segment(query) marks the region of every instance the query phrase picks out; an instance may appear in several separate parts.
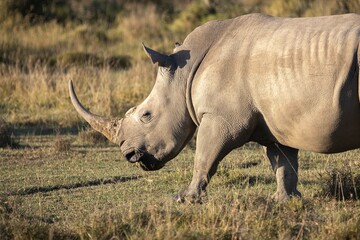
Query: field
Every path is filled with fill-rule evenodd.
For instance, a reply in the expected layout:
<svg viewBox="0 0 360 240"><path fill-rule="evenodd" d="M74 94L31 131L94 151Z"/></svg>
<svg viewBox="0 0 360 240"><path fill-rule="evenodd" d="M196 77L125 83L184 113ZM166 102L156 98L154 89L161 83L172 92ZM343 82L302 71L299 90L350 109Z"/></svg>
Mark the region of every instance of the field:
<svg viewBox="0 0 360 240"><path fill-rule="evenodd" d="M276 188L275 176L259 145L252 143L234 151L222 161L207 190L208 194L203 204L177 204L173 197L190 183L195 149L194 140L161 171L145 172L124 160L118 148L89 130L89 126L79 117L70 103L67 86L68 80L72 79L80 99L91 111L100 115L121 116L131 107L141 102L149 93L155 80L156 70L141 48L141 42L164 53L171 53L176 41L182 41L193 28L209 20L227 18L254 12L262 12L278 16L315 16L353 12L360 13L360 3L356 0L314 0L264 1L260 0L202 1L139 1L135 4L125 0L99 1L47 1L16 0L0 2L0 239L291 239L360 239L360 149L330 156L301 151L299 163L299 189L303 195L302 199L295 198L281 205L270 198Z"/></svg>
<svg viewBox="0 0 360 240"><path fill-rule="evenodd" d="M192 145L188 146L179 156L163 169L157 172L145 172L121 159L118 147L104 143L100 145L87 144L75 135L44 135L30 134L21 138L21 148L0 150L1 197L0 202L0 239L7 239L156 239L294 239L346 239L358 239L360 235L360 200L342 200L342 192L338 193L339 201L324 188L329 184L329 169L350 167L354 175L359 174L360 150L334 155L323 155L300 152L300 184L299 189L303 194L303 199L294 199L284 204L275 203L270 197L277 187L269 164L263 156L262 149L254 145L248 145L230 154L221 164L218 172L209 186L207 200L202 204L179 204L172 200L176 193L187 185L191 179L194 150ZM68 148L59 147L70 143Z"/></svg>

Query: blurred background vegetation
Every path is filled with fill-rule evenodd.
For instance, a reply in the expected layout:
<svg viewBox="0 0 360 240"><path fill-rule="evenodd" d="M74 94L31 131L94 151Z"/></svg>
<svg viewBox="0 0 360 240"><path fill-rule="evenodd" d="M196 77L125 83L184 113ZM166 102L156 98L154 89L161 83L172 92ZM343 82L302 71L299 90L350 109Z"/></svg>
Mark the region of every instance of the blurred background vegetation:
<svg viewBox="0 0 360 240"><path fill-rule="evenodd" d="M181 41L197 26L212 19L224 19L255 12L260 12L276 16L305 17L347 13L360 13L360 2L356 0L232 0L225 1L215 0L184 0L180 1L150 0L142 0L136 1L122 0L1 0L0 6L0 118L15 126L32 126L65 127L72 128L82 122L72 107L68 97L67 84L69 79L73 80L80 99L96 113L106 115L121 115L130 107L142 101L148 94L155 79L156 69L147 59L141 48L141 41L159 51L170 53L176 41Z"/></svg>

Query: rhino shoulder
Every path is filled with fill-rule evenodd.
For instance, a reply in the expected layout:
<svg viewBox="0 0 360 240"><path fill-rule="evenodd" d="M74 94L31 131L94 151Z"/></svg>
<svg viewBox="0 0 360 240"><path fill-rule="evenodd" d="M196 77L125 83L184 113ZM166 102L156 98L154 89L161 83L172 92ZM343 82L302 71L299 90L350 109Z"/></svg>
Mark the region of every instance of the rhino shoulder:
<svg viewBox="0 0 360 240"><path fill-rule="evenodd" d="M243 15L235 18L223 20L212 20L206 23L195 28L186 38L184 42L188 41L194 42L194 40L200 42L204 42L213 40L217 38L221 38L225 32L230 31L237 29L242 26L246 27L247 26L252 26L257 24L261 24L272 21L277 18L269 15L258 13L253 13L251 14Z"/></svg>

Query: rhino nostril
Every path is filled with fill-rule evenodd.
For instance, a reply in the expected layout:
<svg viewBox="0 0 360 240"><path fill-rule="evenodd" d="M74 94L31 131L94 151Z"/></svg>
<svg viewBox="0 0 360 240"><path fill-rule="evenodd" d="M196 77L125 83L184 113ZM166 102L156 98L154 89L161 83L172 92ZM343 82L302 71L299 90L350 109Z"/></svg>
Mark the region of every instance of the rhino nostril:
<svg viewBox="0 0 360 240"><path fill-rule="evenodd" d="M136 150L135 151L131 151L125 154L125 157L129 162L134 163L140 161L140 159L143 155L144 154L140 151Z"/></svg>
<svg viewBox="0 0 360 240"><path fill-rule="evenodd" d="M135 153L135 151L131 151L133 152L130 152L126 154L125 153L125 157L128 161L132 162L136 162L132 160L134 160L135 159L131 159L134 157Z"/></svg>

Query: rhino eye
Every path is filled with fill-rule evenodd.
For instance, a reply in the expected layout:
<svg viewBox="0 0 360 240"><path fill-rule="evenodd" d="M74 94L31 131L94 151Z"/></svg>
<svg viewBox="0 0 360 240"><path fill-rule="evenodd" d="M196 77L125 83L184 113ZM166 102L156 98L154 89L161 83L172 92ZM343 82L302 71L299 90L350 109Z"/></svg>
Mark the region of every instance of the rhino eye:
<svg viewBox="0 0 360 240"><path fill-rule="evenodd" d="M152 118L152 116L151 112L147 111L145 111L142 115L140 119L142 121L140 122L146 123L150 122Z"/></svg>

